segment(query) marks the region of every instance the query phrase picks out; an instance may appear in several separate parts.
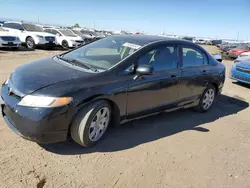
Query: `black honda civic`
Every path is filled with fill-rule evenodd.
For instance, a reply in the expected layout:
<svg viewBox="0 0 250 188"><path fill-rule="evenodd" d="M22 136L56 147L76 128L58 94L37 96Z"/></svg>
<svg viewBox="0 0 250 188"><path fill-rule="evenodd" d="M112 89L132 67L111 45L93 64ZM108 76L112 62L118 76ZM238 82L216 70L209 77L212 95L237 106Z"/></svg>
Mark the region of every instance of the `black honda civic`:
<svg viewBox="0 0 250 188"><path fill-rule="evenodd" d="M101 140L109 127L131 119L163 111L170 111L178 109L192 107L198 111L203 112L208 111L213 104L217 94L221 92L225 79L225 67L201 47L188 41L157 36L141 35L128 35L124 36L112 36L87 44L63 54L23 65L15 69L10 76L1 87L1 113L6 123L12 131L24 138L39 143L50 143L64 141L70 137L81 146L89 147Z"/></svg>

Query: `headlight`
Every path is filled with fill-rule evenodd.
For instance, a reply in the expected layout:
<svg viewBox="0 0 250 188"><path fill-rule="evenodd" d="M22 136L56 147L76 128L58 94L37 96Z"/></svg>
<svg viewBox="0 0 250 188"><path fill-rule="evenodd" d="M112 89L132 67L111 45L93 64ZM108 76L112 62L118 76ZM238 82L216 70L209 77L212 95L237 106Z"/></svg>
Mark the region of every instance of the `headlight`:
<svg viewBox="0 0 250 188"><path fill-rule="evenodd" d="M43 39L43 36L39 35L36 35L37 38Z"/></svg>
<svg viewBox="0 0 250 188"><path fill-rule="evenodd" d="M16 41L20 42L18 41L20 41L19 37L16 37Z"/></svg>
<svg viewBox="0 0 250 188"><path fill-rule="evenodd" d="M70 97L57 97L39 96L27 95L17 104L21 106L35 107L50 108L64 106L68 104L72 101L72 98Z"/></svg>
<svg viewBox="0 0 250 188"><path fill-rule="evenodd" d="M3 85L7 85L9 81L9 77L8 77L3 84Z"/></svg>

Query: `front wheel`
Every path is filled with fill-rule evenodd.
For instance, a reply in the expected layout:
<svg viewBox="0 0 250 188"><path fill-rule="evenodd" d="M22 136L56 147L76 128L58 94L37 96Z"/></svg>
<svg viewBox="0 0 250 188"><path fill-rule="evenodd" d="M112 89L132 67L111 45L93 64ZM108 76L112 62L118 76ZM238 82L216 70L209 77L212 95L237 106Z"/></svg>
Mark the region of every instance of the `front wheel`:
<svg viewBox="0 0 250 188"><path fill-rule="evenodd" d="M26 40L26 46L29 50L30 49L34 50L35 48L35 43L32 37L28 37Z"/></svg>
<svg viewBox="0 0 250 188"><path fill-rule="evenodd" d="M208 85L208 86L203 93L200 100L199 105L194 108L197 111L201 112L205 112L209 110L212 106L214 102L216 95L216 90L214 86L212 85Z"/></svg>
<svg viewBox="0 0 250 188"><path fill-rule="evenodd" d="M68 49L69 47L69 45L67 41L65 40L63 40L62 43L62 48L64 49Z"/></svg>
<svg viewBox="0 0 250 188"><path fill-rule="evenodd" d="M85 107L77 114L76 118L72 124L71 129L71 136L74 141L79 144L86 147L90 147L95 144L103 138L110 123L111 117L111 107L107 101L97 101Z"/></svg>

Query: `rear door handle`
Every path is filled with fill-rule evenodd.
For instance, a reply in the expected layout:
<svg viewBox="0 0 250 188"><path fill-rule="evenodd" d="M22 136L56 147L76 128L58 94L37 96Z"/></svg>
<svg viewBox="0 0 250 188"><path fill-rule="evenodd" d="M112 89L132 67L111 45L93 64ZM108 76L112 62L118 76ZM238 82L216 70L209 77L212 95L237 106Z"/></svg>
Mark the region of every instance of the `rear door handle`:
<svg viewBox="0 0 250 188"><path fill-rule="evenodd" d="M171 78L176 78L178 76L174 75L171 75Z"/></svg>

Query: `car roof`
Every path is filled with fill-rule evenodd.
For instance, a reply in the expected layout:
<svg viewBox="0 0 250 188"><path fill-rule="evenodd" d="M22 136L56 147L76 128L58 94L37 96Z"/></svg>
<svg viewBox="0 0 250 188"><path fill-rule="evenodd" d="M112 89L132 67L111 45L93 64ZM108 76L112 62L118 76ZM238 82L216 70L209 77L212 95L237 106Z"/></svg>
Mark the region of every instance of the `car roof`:
<svg viewBox="0 0 250 188"><path fill-rule="evenodd" d="M153 35L144 35L133 34L129 35L113 35L109 37L114 37L127 39L136 40L139 42L144 43L150 43L160 41L178 41L187 43L192 44L194 43L191 42L186 40L173 38L161 36Z"/></svg>
<svg viewBox="0 0 250 188"><path fill-rule="evenodd" d="M26 24L35 25L39 25L37 24L25 22L11 21L7 21L3 23L11 23L22 24Z"/></svg>
<svg viewBox="0 0 250 188"><path fill-rule="evenodd" d="M14 21L7 21L3 23L13 23L22 24L22 22Z"/></svg>

